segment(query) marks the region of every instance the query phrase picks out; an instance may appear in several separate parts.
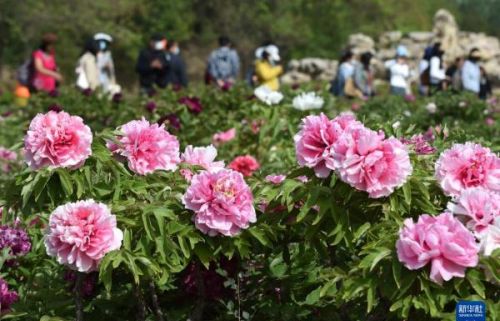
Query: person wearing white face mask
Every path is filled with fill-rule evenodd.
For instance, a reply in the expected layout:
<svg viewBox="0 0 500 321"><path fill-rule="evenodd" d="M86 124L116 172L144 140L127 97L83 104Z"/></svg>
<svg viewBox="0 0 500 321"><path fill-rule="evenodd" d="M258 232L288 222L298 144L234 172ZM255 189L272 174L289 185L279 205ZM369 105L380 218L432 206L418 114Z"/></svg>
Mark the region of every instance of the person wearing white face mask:
<svg viewBox="0 0 500 321"><path fill-rule="evenodd" d="M136 70L139 75L140 84L142 93L150 94L154 92L154 84L160 88L165 88L167 84L167 75L169 67L169 63L166 58L166 49L167 41L165 37L160 34L155 34L150 38L149 47L144 49L140 52L136 66Z"/></svg>
<svg viewBox="0 0 500 321"><path fill-rule="evenodd" d="M120 92L121 88L116 82L115 71L113 59L110 48L113 40L111 36L105 33L98 33L94 35L94 39L98 45L97 60L97 64L99 71L99 78L100 86L104 93L109 93L111 96Z"/></svg>
<svg viewBox="0 0 500 321"><path fill-rule="evenodd" d="M167 74L167 84L171 85L175 88L187 87L188 83L186 71L186 66L180 54L180 48L178 42L174 40L170 40L167 45L167 49L166 58L169 63L170 67Z"/></svg>
<svg viewBox="0 0 500 321"><path fill-rule="evenodd" d="M257 82L261 85L267 86L271 90L275 91L279 90L280 85L279 81L279 77L283 72L283 67L278 64L280 60L279 50L277 46L273 45L268 45L262 50L260 59L255 62L255 74L257 78Z"/></svg>

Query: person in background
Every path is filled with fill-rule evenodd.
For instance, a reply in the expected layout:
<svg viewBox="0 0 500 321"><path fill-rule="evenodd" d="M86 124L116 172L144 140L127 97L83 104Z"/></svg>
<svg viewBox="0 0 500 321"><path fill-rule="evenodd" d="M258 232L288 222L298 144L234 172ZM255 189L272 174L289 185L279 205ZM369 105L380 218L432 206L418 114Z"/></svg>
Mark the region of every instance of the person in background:
<svg viewBox="0 0 500 321"><path fill-rule="evenodd" d="M150 39L149 46L141 51L138 58L136 66L136 70L139 75L140 81L141 92L149 95L154 92L154 84L160 88L165 88L167 84L167 77L169 66L169 64L166 58L166 49L167 41L165 37L160 34L154 34Z"/></svg>
<svg viewBox="0 0 500 321"><path fill-rule="evenodd" d="M238 77L240 65L240 60L237 52L232 48L230 39L226 36L221 36L219 39L219 47L212 52L209 57L207 67L206 82L207 84L214 83L221 88L224 88L233 84Z"/></svg>
<svg viewBox="0 0 500 321"><path fill-rule="evenodd" d="M167 85L170 84L176 88L184 88L188 86L188 83L186 70L186 66L180 54L180 48L178 42L174 40L170 40L167 45L167 49L166 58L169 63L170 67L167 74Z"/></svg>
<svg viewBox="0 0 500 321"><path fill-rule="evenodd" d="M94 40L97 42L99 50L97 54L97 64L99 71L99 78L100 86L104 93L108 93L111 95L117 94L121 91L121 87L116 83L115 69L113 59L111 52L111 44L113 40L111 36L105 33L98 33L94 35Z"/></svg>
<svg viewBox="0 0 500 321"><path fill-rule="evenodd" d="M339 65L337 69L337 74L331 85L331 92L336 96L344 96L345 92L346 82L353 77L354 73L354 68L355 64L354 55L351 50L347 50L343 52L339 61Z"/></svg>
<svg viewBox="0 0 500 321"><path fill-rule="evenodd" d="M485 100L492 94L492 88L491 83L485 70L481 65L480 70L480 76L481 74L480 81L480 86L479 95L478 95L480 99Z"/></svg>
<svg viewBox="0 0 500 321"><path fill-rule="evenodd" d="M97 62L98 44L94 39L89 39L85 44L84 48L78 62L77 69L76 67L77 79L76 86L81 90L89 90L95 91L100 85L99 70Z"/></svg>
<svg viewBox="0 0 500 321"><path fill-rule="evenodd" d="M479 94L480 90L481 75L480 66L479 68L480 53L478 48L472 48L469 54L468 59L464 62L461 75L463 88L467 91L469 91L474 93Z"/></svg>
<svg viewBox="0 0 500 321"><path fill-rule="evenodd" d="M38 50L34 51L32 57L34 69L32 84L33 89L49 93L56 89L58 84L63 81L63 77L58 71L55 56L55 44L57 40L57 36L51 32L43 36L41 44Z"/></svg>
<svg viewBox="0 0 500 321"><path fill-rule="evenodd" d="M429 62L432 56L432 52L433 48L432 46L429 46L425 48L423 57L422 58L419 62L418 68L419 76L419 94L423 96L427 96L429 94L430 78Z"/></svg>
<svg viewBox="0 0 500 321"><path fill-rule="evenodd" d="M431 94L435 92L447 89L446 77L444 64L443 59L444 52L441 48L441 43L438 42L434 45L429 63L430 88L429 93Z"/></svg>
<svg viewBox="0 0 500 321"><path fill-rule="evenodd" d="M278 91L280 86L279 80L279 76L283 73L283 67L278 64L280 60L279 50L277 46L272 44L267 46L262 50L260 59L256 60L255 65L255 73L258 85L263 85L274 91Z"/></svg>
<svg viewBox="0 0 500 321"><path fill-rule="evenodd" d="M245 76L245 80L248 85L252 87L254 87L258 85L258 79L255 72L255 61L261 59L263 53L266 47L272 44L271 42L266 42L259 47L254 51L254 55L255 59L252 63L247 72Z"/></svg>
<svg viewBox="0 0 500 321"><path fill-rule="evenodd" d="M373 56L371 52L364 52L360 57L360 63L355 64L354 73L354 82L356 86L362 93L365 99L370 97L374 95L374 86L373 88L374 73L371 67L370 63Z"/></svg>
<svg viewBox="0 0 500 321"><path fill-rule="evenodd" d="M456 58L454 63L448 68L447 67L446 73L447 79L449 79L452 91L459 92L462 90L462 84L461 73L464 62L464 59L461 57L457 57L459 58Z"/></svg>
<svg viewBox="0 0 500 321"><path fill-rule="evenodd" d="M411 94L409 79L411 75L411 71L409 66L407 62L408 54L406 47L402 46L398 46L396 53L396 58L393 63L388 64L384 64L389 68L390 78L390 90L393 95L404 96Z"/></svg>

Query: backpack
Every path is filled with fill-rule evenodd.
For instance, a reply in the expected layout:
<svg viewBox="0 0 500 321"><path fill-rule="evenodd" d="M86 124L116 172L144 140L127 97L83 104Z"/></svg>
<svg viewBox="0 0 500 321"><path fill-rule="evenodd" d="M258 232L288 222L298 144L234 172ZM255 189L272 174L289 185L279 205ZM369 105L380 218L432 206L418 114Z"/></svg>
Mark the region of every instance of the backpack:
<svg viewBox="0 0 500 321"><path fill-rule="evenodd" d="M32 83L34 71L33 60L31 57L24 61L22 65L20 65L16 71L16 77L18 82L22 85L28 87L30 87Z"/></svg>
<svg viewBox="0 0 500 321"><path fill-rule="evenodd" d="M429 86L430 84L430 66L428 66L420 75L420 85L425 86Z"/></svg>

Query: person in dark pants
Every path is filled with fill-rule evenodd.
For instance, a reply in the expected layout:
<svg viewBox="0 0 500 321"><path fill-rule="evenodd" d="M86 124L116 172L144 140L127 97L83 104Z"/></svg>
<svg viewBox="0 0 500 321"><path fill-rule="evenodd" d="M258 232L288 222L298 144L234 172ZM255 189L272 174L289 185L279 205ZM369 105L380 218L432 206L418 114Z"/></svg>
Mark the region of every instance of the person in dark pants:
<svg viewBox="0 0 500 321"><path fill-rule="evenodd" d="M187 75L186 70L186 66L180 54L180 50L178 42L173 40L170 40L167 45L167 49L166 58L169 63L170 67L167 74L167 79L166 81L167 85L171 85L175 88L186 88L188 85Z"/></svg>
<svg viewBox="0 0 500 321"><path fill-rule="evenodd" d="M142 93L151 94L154 90L154 85L155 85L161 88L165 88L167 84L167 76L169 69L169 63L166 57L166 49L167 41L165 37L159 34L156 34L151 37L148 48L142 50L139 55L136 66L136 70L139 75L140 85Z"/></svg>

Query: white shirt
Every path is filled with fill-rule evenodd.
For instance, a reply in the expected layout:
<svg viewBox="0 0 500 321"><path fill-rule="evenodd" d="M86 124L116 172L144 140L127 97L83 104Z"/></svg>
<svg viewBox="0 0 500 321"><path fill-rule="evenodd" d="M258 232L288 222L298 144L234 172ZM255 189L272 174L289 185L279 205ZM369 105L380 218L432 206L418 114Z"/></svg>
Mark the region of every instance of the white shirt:
<svg viewBox="0 0 500 321"><path fill-rule="evenodd" d="M479 93L480 87L480 77L481 79L480 69L478 64L470 61L471 60L466 60L462 68L462 83L465 90L471 91L475 93Z"/></svg>
<svg viewBox="0 0 500 321"><path fill-rule="evenodd" d="M394 63L390 68L390 85L394 87L403 88L407 89L408 87L407 80L410 76L410 69L408 65L406 64L398 63Z"/></svg>
<svg viewBox="0 0 500 321"><path fill-rule="evenodd" d="M419 75L421 75L429 66L429 61L425 59L421 59L423 60L420 60L418 69L419 71Z"/></svg>
<svg viewBox="0 0 500 321"><path fill-rule="evenodd" d="M445 68L441 68L440 63L441 63L440 58L436 57L432 57L430 61L430 82L433 84L437 84L439 83L446 78L445 72Z"/></svg>
<svg viewBox="0 0 500 321"><path fill-rule="evenodd" d="M341 64L339 68L339 71L342 76L343 79L345 80L352 77L354 73L354 64L350 61L346 61Z"/></svg>

